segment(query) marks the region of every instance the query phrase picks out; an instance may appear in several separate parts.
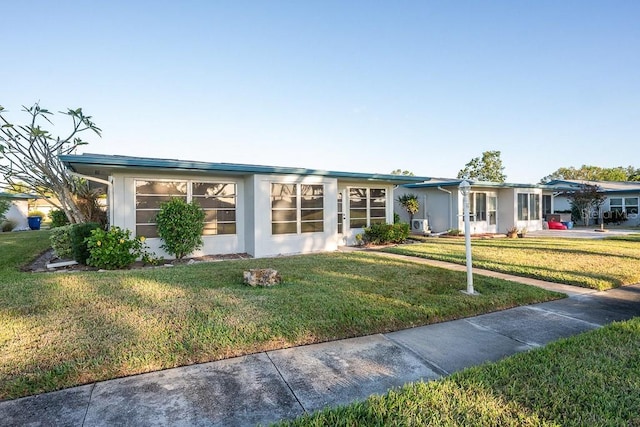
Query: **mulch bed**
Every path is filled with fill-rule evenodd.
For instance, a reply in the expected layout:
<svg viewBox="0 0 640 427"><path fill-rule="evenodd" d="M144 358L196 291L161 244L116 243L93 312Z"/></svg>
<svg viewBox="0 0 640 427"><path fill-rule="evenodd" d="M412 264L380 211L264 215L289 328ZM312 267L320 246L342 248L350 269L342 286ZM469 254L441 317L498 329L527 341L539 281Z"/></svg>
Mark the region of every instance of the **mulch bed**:
<svg viewBox="0 0 640 427"><path fill-rule="evenodd" d="M48 264L60 261L66 261L57 258L53 249L49 249L41 254L32 262L22 267L21 270L27 272L55 272L66 271L70 272L75 271L98 271L98 268L88 266L80 264L55 268L47 268ZM242 259L252 258L249 254L245 253L231 254L209 255L204 256L162 261L160 261L158 265L154 266L137 262L127 269L137 269L160 268L170 266L192 264L206 262L212 262L225 260Z"/></svg>

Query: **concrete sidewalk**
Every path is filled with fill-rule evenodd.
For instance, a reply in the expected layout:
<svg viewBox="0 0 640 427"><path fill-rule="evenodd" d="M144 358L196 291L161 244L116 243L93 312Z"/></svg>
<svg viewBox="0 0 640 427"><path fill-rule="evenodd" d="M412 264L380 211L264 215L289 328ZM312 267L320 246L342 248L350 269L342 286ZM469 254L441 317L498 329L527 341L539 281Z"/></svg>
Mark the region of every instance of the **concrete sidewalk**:
<svg viewBox="0 0 640 427"><path fill-rule="evenodd" d="M566 292L570 298L506 310L469 318L389 333L274 351L112 380L0 403L0 425L65 426L160 425L183 426L242 426L265 425L283 419L290 419L307 412L364 399L371 394L380 394L411 381L436 379L462 369L538 347L558 339L600 327L613 321L624 320L640 315L640 284L603 292L599 292L568 286L535 281L530 284ZM528 283L527 279L499 274L501 278ZM461 266L439 265L454 269Z"/></svg>

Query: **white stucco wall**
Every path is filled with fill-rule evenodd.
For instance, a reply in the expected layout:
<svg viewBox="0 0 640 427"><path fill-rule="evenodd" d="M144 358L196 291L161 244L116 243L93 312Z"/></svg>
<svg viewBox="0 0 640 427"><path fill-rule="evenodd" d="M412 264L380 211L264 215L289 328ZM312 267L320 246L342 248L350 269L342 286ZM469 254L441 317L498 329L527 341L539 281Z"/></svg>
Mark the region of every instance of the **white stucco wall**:
<svg viewBox="0 0 640 427"><path fill-rule="evenodd" d="M338 249L336 239L337 231L337 179L314 176L284 175L254 175L253 181L254 190L252 200L254 204L253 215L254 250L253 257L264 257L291 254L330 251ZM272 234L271 211L271 183L304 184L324 184L324 223L322 232L287 234Z"/></svg>
<svg viewBox="0 0 640 427"><path fill-rule="evenodd" d="M414 219L427 219L432 232L436 233L446 231L451 228L456 228L458 222L456 217L457 213L456 207L457 201L456 189L447 188L446 190L451 191L451 194L433 187L418 189L407 189L400 187L395 190L396 198L401 195L407 193L412 193L417 195L420 206L419 212L414 215ZM396 202L396 212L399 213L403 221L408 221L409 217L406 211Z"/></svg>
<svg viewBox="0 0 640 427"><path fill-rule="evenodd" d="M602 217L603 213L611 211L610 200L612 198L640 198L640 193L636 192L621 192L619 193L610 193L606 196L598 214L598 218ZM565 211L571 211L571 204L569 198L564 195L559 195L554 198L554 212ZM631 214L626 221L622 222L621 225L634 226L640 225L640 215ZM596 218L592 218L593 224Z"/></svg>
<svg viewBox="0 0 640 427"><path fill-rule="evenodd" d="M516 226L517 208L517 204L515 192L513 188L502 188L497 190L498 198L498 206L497 233L505 233L509 229Z"/></svg>
<svg viewBox="0 0 640 427"><path fill-rule="evenodd" d="M336 235L337 239L335 239L337 245L352 245L356 244L356 235L360 234L364 232L364 228L349 228L350 219L349 212L349 188L385 189L386 199L386 223L393 223L394 203L395 194L394 189L395 186L386 184L362 181L339 180L338 185L338 191L342 192L344 196L343 201L343 235ZM334 199L336 208L332 217L335 218L337 231L337 192Z"/></svg>
<svg viewBox="0 0 640 427"><path fill-rule="evenodd" d="M9 208L7 212L5 212L5 219L14 222L14 229L23 229L28 228L28 222L27 218L28 214L28 200L12 200Z"/></svg>
<svg viewBox="0 0 640 427"><path fill-rule="evenodd" d="M487 220L481 221L476 221L471 217L471 234L490 233L504 233L510 227L526 228L530 230L537 230L542 229L542 221L541 210L539 220L517 221L517 193L537 194L540 196L540 210L542 201L542 190L538 188L510 188L488 187L473 187L471 192L487 194ZM429 187L417 189L409 189L402 187L397 188L394 193L396 198L402 194L411 193L416 194L420 202L420 210L413 218L428 218L431 231L436 233L456 228L464 231L463 204L463 198L456 186L448 186L443 191L435 187ZM495 225L489 224L488 205L488 198L494 194L497 198L497 216ZM395 209L403 221L408 221L408 215L395 201Z"/></svg>
<svg viewBox="0 0 640 427"><path fill-rule="evenodd" d="M113 174L113 225L129 229L135 233L136 224L135 213L135 180L189 180L217 182L232 182L236 184L236 222L237 234L230 235L203 236L204 246L192 255L241 253L246 252L255 257L265 257L290 254L332 251L337 249L339 245L355 243L355 235L362 232L362 228L348 229L348 201L344 203L345 215L345 234L338 234L337 207L337 200L339 188L348 196L348 187L384 188L386 192L386 217L389 224L393 219L393 185L372 183L367 181L339 181L335 178L318 176L269 174L265 175L231 176L223 175L150 173L146 171L134 172ZM320 184L324 185L324 206L323 232L280 234L272 235L271 206L271 183ZM148 238L147 243L152 251L166 258L171 258L160 247L162 241L158 238Z"/></svg>
<svg viewBox="0 0 640 427"><path fill-rule="evenodd" d="M113 225L131 230L134 236L136 228L135 207L135 183L136 179L147 180L193 180L205 182L224 182L235 183L237 195L236 202L236 234L230 235L221 235L203 236L203 244L202 248L193 253L192 256L201 256L209 254L227 254L247 252L245 246L245 201L240 195L244 194L244 179L236 177L223 176L176 174L177 175L138 173L131 173L127 174L113 174L114 193L113 200L114 206ZM149 248L157 255L171 260L171 255L167 253L160 247L162 243L161 238L149 238L145 240Z"/></svg>
<svg viewBox="0 0 640 427"><path fill-rule="evenodd" d="M553 198L553 212L570 211L571 209L571 205L568 198L566 196L560 195Z"/></svg>
<svg viewBox="0 0 640 427"><path fill-rule="evenodd" d="M519 229L523 229L525 228L529 231L541 230L543 228L542 223L543 223L542 204L542 190L538 188L519 188L514 190L514 199L516 211L515 214L514 219L516 223L516 227ZM538 213L538 218L540 219L535 220L531 219L527 220L517 220L517 194L523 194L537 194L540 199L540 203Z"/></svg>

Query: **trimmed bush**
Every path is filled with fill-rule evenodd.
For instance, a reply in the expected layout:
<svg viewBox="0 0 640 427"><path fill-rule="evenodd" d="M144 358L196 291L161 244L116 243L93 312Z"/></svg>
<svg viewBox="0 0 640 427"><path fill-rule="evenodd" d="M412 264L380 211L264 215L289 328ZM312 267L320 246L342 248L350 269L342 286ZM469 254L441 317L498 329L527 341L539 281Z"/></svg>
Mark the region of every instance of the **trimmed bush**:
<svg viewBox="0 0 640 427"><path fill-rule="evenodd" d="M74 224L71 229L70 235L73 254L73 258L79 263L86 265L87 259L89 258L90 254L87 247L86 239L91 236L91 231L101 227L100 223L91 222L87 222L89 223Z"/></svg>
<svg viewBox="0 0 640 427"><path fill-rule="evenodd" d="M160 210L156 216L156 220L158 233L163 241L162 248L179 259L187 255L200 248L203 244L202 235L204 228L205 213L195 201L188 203L180 199L175 198L167 202L162 204Z"/></svg>
<svg viewBox="0 0 640 427"><path fill-rule="evenodd" d="M7 219L0 223L0 228L2 232L9 232L13 230L16 226L16 223L12 220Z"/></svg>
<svg viewBox="0 0 640 427"><path fill-rule="evenodd" d="M128 267L135 262L137 258L142 257L146 252L144 243L144 237L136 238L131 238L131 231L127 229L124 230L114 226L108 231L98 228L91 231L91 235L86 241L90 255L87 260L87 265L103 269L120 269Z"/></svg>
<svg viewBox="0 0 640 427"><path fill-rule="evenodd" d="M620 211L606 211L608 212L604 212L602 217L604 224L610 224L612 223L619 224L628 220L626 212Z"/></svg>
<svg viewBox="0 0 640 427"><path fill-rule="evenodd" d="M405 223L390 224L380 223L378 224L374 224L369 227L364 229L364 238L367 243L376 244L400 243L407 239L409 235L409 224Z"/></svg>
<svg viewBox="0 0 640 427"><path fill-rule="evenodd" d="M49 214L50 220L51 218L51 223L50 227L53 228L65 226L69 224L69 221L65 212L61 210L52 210Z"/></svg>
<svg viewBox="0 0 640 427"><path fill-rule="evenodd" d="M74 255L73 251L71 235L72 225L66 225L57 227L51 230L50 241L51 241L51 245L55 252L57 257L64 259L71 259Z"/></svg>

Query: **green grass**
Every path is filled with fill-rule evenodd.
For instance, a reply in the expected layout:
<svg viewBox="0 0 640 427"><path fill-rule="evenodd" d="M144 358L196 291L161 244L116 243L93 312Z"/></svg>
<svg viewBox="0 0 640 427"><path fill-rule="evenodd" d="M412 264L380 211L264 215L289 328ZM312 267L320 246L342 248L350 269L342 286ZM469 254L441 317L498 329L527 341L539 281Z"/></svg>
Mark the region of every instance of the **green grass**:
<svg viewBox="0 0 640 427"><path fill-rule="evenodd" d="M634 233L634 234L621 235L611 236L607 237L606 240L620 240L625 241L640 242L640 234L638 234Z"/></svg>
<svg viewBox="0 0 640 427"><path fill-rule="evenodd" d="M552 343L543 348L515 355L501 361L465 370L438 381L413 383L381 396L373 396L363 402L324 411L279 424L285 426L385 426L389 425L410 426L516 426L639 426L640 420L640 317L629 321L614 323L606 327Z"/></svg>
<svg viewBox="0 0 640 427"><path fill-rule="evenodd" d="M602 290L640 282L640 269L636 268L640 260L640 235L632 235L619 238L598 240L582 239L527 238L521 239L472 239L472 259L475 267L554 282L569 284L595 289ZM465 245L463 239L440 238L425 238L418 244L409 244L387 249L389 252L463 264L465 263Z"/></svg>
<svg viewBox="0 0 640 427"><path fill-rule="evenodd" d="M280 258L217 262L157 269L101 272L53 273L20 273L16 268L47 246L48 233L0 233L0 395L0 399L14 398L101 380L280 348L395 330L483 313L561 297L545 290L491 278L477 277L475 286L482 296L470 297L458 291L466 287L465 274L406 261L388 259L369 253L334 253ZM251 288L241 283L244 269L272 266L282 273L283 283L273 288Z"/></svg>

